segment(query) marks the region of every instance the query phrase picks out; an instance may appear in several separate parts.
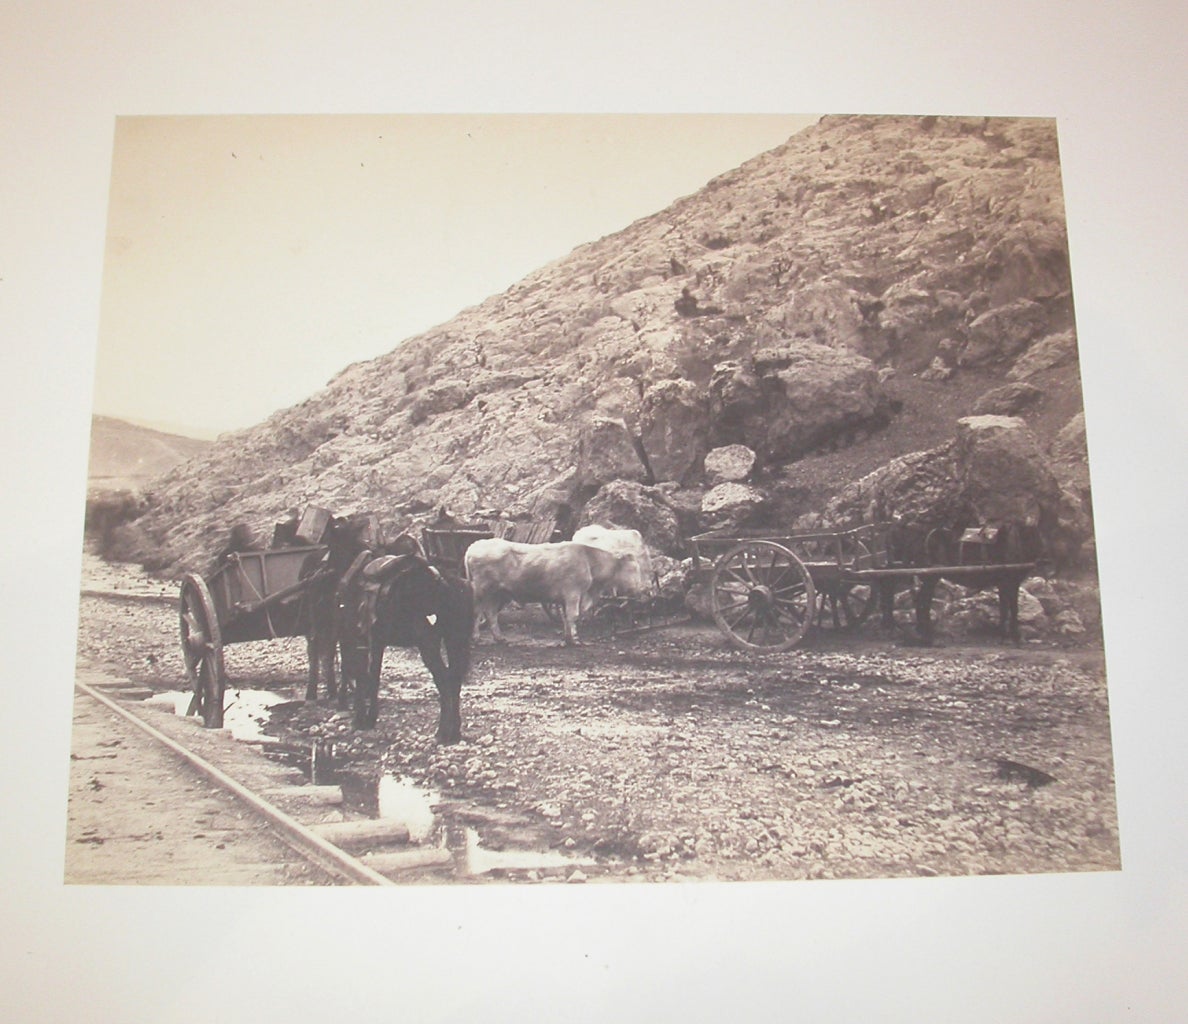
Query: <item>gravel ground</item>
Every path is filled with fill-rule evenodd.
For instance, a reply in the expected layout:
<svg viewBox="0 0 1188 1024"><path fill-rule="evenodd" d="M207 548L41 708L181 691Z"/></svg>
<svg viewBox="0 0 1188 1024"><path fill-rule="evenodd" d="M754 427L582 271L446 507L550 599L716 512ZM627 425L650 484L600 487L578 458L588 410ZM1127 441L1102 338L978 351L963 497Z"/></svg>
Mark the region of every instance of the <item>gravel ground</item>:
<svg viewBox="0 0 1188 1024"><path fill-rule="evenodd" d="M437 695L415 655L393 649L385 661L378 729L360 734L350 728L349 715L330 704L287 703L274 709L267 730L290 739L332 741L339 775L364 786L388 774L411 780L438 803L442 842L474 842L473 828L494 857L524 849L567 855L564 864L517 866L511 857L482 877L520 880L805 879L1117 870L1120 864L1104 663L1100 645L973 645L951 636L932 649L912 648L872 631L852 640L825 633L809 647L777 655L740 654L712 627L687 625L565 649L544 617L524 612L506 622L511 645L480 641L463 698L464 743L444 749L433 744ZM185 687L174 608L163 602L82 597L79 657L160 691ZM229 684L299 698L304 688L304 641L282 640L227 647ZM159 594L162 585L87 558L83 587Z"/></svg>

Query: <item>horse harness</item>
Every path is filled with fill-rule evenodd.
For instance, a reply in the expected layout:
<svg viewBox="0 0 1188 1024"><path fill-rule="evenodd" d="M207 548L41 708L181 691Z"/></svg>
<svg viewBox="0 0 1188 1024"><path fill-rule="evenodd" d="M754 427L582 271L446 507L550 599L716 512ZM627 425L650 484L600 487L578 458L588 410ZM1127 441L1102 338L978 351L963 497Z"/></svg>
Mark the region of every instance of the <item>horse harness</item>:
<svg viewBox="0 0 1188 1024"><path fill-rule="evenodd" d="M389 595L405 576L417 568L424 568L436 582L444 582L440 572L416 553L371 557L369 552L365 552L356 559L356 565L363 563L356 574L359 582L347 596L351 620L362 634L369 635L376 625L380 600Z"/></svg>

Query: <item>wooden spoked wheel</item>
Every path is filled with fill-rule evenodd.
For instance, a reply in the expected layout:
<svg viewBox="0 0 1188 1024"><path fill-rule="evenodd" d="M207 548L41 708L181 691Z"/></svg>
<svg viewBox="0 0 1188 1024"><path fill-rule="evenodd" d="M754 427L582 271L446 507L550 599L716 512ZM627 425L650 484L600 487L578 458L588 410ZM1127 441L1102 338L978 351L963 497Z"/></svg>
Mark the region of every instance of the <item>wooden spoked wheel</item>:
<svg viewBox="0 0 1188 1024"><path fill-rule="evenodd" d="M222 640L213 602L208 589L201 577L191 573L184 577L181 584L179 607L180 631L183 657L193 692L188 714L200 714L207 728L221 728L223 724L223 699L225 680Z"/></svg>
<svg viewBox="0 0 1188 1024"><path fill-rule="evenodd" d="M803 563L788 549L773 541L755 540L742 543L725 553L716 563L711 580L711 598L714 620L733 645L741 649L763 651L786 650L800 641L810 627L816 608L816 597L812 580Z"/></svg>

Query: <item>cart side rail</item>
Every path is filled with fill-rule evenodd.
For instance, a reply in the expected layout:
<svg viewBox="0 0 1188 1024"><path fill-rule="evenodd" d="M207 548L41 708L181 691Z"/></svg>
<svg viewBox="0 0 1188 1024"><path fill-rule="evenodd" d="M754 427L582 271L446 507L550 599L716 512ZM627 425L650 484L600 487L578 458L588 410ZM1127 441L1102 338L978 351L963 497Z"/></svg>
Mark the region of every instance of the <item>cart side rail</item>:
<svg viewBox="0 0 1188 1024"><path fill-rule="evenodd" d="M285 598L303 590L308 584L312 569L322 561L328 550L325 546L315 545L233 553L205 580L220 621L226 623L242 610Z"/></svg>
<svg viewBox="0 0 1188 1024"><path fill-rule="evenodd" d="M711 564L738 544L756 540L770 541L786 548L807 564L820 564L855 570L881 569L889 566L888 524L868 524L843 530L780 531L768 530L737 530L726 532L711 531L689 538L695 572L704 570L703 561Z"/></svg>

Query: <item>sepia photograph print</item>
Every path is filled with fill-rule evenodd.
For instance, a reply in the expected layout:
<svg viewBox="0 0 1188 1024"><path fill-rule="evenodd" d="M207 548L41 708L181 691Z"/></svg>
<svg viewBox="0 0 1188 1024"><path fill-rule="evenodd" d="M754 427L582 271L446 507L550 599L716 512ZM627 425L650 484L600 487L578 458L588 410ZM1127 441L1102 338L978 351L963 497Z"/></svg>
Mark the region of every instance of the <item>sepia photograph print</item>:
<svg viewBox="0 0 1188 1024"><path fill-rule="evenodd" d="M1057 119L972 116L708 114L124 116L115 122L90 448L65 844L67 885L274 886L562 886L1119 872L1121 860L1095 534Z"/></svg>

